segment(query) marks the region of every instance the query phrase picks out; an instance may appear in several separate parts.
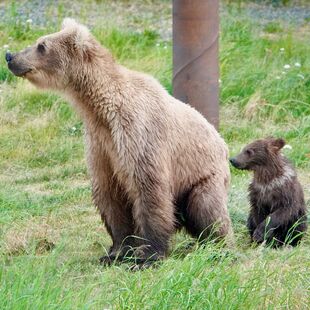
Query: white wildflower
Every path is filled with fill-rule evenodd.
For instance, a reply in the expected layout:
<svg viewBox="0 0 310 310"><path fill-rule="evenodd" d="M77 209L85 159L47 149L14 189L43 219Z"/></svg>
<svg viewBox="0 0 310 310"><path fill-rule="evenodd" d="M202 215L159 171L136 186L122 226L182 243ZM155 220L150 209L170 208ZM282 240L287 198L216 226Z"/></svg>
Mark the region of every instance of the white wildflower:
<svg viewBox="0 0 310 310"><path fill-rule="evenodd" d="M301 64L297 62L293 65L295 65L295 67L301 67Z"/></svg>
<svg viewBox="0 0 310 310"><path fill-rule="evenodd" d="M156 47L159 47L160 45L160 43L156 43Z"/></svg>
<svg viewBox="0 0 310 310"><path fill-rule="evenodd" d="M218 81L220 85L222 82L222 80L220 79Z"/></svg>
<svg viewBox="0 0 310 310"><path fill-rule="evenodd" d="M300 74L297 74L297 78L298 77L304 80L305 79L304 75Z"/></svg>
<svg viewBox="0 0 310 310"><path fill-rule="evenodd" d="M280 48L280 52L284 52L286 50L283 48L284 47Z"/></svg>
<svg viewBox="0 0 310 310"><path fill-rule="evenodd" d="M286 69L290 69L292 67L288 64L285 64L283 68Z"/></svg>
<svg viewBox="0 0 310 310"><path fill-rule="evenodd" d="M10 45L7 44L3 45L4 50L5 49L8 49L10 47L8 46Z"/></svg>
<svg viewBox="0 0 310 310"><path fill-rule="evenodd" d="M167 49L167 45L166 46L165 44L164 49Z"/></svg>
<svg viewBox="0 0 310 310"><path fill-rule="evenodd" d="M282 75L285 75L287 73L284 71L282 71Z"/></svg>
<svg viewBox="0 0 310 310"><path fill-rule="evenodd" d="M71 128L73 132L77 130L75 126L74 126Z"/></svg>
<svg viewBox="0 0 310 310"><path fill-rule="evenodd" d="M292 146L288 144L287 144L282 148L285 149L292 150Z"/></svg>
<svg viewBox="0 0 310 310"><path fill-rule="evenodd" d="M26 23L31 24L32 24L33 20L32 19L28 19L27 18Z"/></svg>

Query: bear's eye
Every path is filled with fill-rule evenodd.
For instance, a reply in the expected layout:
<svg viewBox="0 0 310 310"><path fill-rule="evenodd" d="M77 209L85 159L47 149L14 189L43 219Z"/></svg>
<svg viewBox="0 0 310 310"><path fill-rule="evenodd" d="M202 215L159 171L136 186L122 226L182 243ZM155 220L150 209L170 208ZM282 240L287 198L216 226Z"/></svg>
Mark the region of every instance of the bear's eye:
<svg viewBox="0 0 310 310"><path fill-rule="evenodd" d="M248 156L252 156L254 153L255 152L251 149L248 149L245 151Z"/></svg>
<svg viewBox="0 0 310 310"><path fill-rule="evenodd" d="M38 52L41 52L39 53L44 54L45 50L45 45L40 43L41 44L38 44L37 48Z"/></svg>

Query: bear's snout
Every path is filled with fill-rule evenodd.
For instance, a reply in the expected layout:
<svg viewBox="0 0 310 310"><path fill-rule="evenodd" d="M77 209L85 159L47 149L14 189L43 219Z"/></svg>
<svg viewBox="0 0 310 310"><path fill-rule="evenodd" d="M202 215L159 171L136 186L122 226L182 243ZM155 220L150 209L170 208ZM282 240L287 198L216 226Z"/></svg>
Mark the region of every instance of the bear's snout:
<svg viewBox="0 0 310 310"><path fill-rule="evenodd" d="M31 71L31 69L27 63L20 57L20 53L17 53L13 54L9 52L6 52L5 57L8 67L12 73L16 76L21 77L25 76L26 74L27 73Z"/></svg>
<svg viewBox="0 0 310 310"><path fill-rule="evenodd" d="M240 165L238 161L234 158L230 158L229 160L232 165L236 168L240 168Z"/></svg>
<svg viewBox="0 0 310 310"><path fill-rule="evenodd" d="M5 58L8 64L9 63L12 61L13 57L13 56L10 52L6 52L5 57Z"/></svg>

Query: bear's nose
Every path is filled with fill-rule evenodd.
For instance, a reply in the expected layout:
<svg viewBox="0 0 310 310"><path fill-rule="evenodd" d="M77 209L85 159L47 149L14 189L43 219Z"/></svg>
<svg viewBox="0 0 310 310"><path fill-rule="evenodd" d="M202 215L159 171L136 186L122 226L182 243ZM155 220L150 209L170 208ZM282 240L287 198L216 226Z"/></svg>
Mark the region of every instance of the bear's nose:
<svg viewBox="0 0 310 310"><path fill-rule="evenodd" d="M229 160L232 165L236 167L237 167L237 162L235 158L230 158Z"/></svg>
<svg viewBox="0 0 310 310"><path fill-rule="evenodd" d="M8 63L12 61L12 57L13 58L11 53L10 52L6 52L5 57L5 58L7 62Z"/></svg>

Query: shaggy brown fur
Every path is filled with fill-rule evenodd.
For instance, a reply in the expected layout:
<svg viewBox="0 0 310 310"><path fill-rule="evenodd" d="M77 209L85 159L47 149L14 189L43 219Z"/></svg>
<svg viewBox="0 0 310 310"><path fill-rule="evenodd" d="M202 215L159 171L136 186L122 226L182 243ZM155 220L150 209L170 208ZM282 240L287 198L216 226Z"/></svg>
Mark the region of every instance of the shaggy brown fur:
<svg viewBox="0 0 310 310"><path fill-rule="evenodd" d="M38 87L53 89L64 93L78 110L84 122L86 133L87 160L92 181L93 199L99 211L113 242L109 255L103 261L123 255L131 248L139 248L135 253L142 262L152 256L155 260L166 255L169 239L177 226L182 225L195 237L207 238L216 223L217 229L215 235L222 238L231 232L231 224L226 207L227 193L230 177L228 162L228 150L225 143L215 129L194 109L170 96L156 80L147 75L129 70L115 63L109 52L98 43L85 27L70 19L65 19L62 31L40 38L35 45L19 53L8 55L7 59L10 70L18 76L23 76Z"/></svg>
<svg viewBox="0 0 310 310"><path fill-rule="evenodd" d="M230 160L233 166L239 169L245 169L254 171L254 178L249 187L249 192L251 208L248 220L248 227L252 240L260 243L266 240L267 243L276 246L287 244L296 245L301 238L303 232L307 229L306 208L302 187L297 179L296 172L284 156L279 152L285 144L284 139L278 139L269 138L262 140L257 140L245 147L240 154Z"/></svg>

